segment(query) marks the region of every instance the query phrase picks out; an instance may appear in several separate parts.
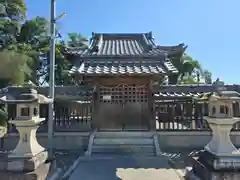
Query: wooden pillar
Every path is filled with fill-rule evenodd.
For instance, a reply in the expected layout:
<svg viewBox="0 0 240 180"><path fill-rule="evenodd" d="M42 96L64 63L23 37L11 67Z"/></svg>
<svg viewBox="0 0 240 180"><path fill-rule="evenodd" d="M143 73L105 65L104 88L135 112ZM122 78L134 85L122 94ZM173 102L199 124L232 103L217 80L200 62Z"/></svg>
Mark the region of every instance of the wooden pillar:
<svg viewBox="0 0 240 180"><path fill-rule="evenodd" d="M92 99L92 129L94 130L98 130L99 128L98 117L99 101L99 85L97 82L95 85L93 94Z"/></svg>
<svg viewBox="0 0 240 180"><path fill-rule="evenodd" d="M156 131L156 118L155 105L155 101L154 94L152 89L152 85L153 84L149 83L148 101L149 117L149 130L152 131Z"/></svg>
<svg viewBox="0 0 240 180"><path fill-rule="evenodd" d="M240 117L240 110L239 101L236 102L237 108L237 117Z"/></svg>
<svg viewBox="0 0 240 180"><path fill-rule="evenodd" d="M192 128L190 129L194 129L192 130L196 129L196 118L195 120L196 106L195 101L193 102L192 100L192 108L191 106L192 110L192 115L191 116Z"/></svg>

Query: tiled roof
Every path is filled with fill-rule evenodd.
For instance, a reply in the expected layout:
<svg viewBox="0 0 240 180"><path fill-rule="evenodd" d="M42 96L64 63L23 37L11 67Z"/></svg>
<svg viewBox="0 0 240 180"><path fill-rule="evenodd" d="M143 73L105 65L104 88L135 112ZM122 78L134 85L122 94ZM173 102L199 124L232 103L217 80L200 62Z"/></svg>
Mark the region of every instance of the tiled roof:
<svg viewBox="0 0 240 180"><path fill-rule="evenodd" d="M198 84L200 85L195 84L189 85L191 84L186 84L184 85L169 85L155 86L154 89L155 92L176 92L174 93L183 92L196 92L201 93L208 92L212 92L216 90L216 86L215 86L211 84ZM239 87L240 87L239 85L223 85L223 87L225 87L227 91L235 91L239 92L240 91Z"/></svg>
<svg viewBox="0 0 240 180"><path fill-rule="evenodd" d="M173 99L176 98L186 98L191 97L195 98L203 93L207 93L216 91L216 86L210 84L208 85L204 84L204 85L199 84L201 85L167 85L155 87L153 88L154 90L154 95L156 99L160 99L169 98ZM239 85L225 85L222 87L226 88L226 91L233 92L240 92Z"/></svg>
<svg viewBox="0 0 240 180"><path fill-rule="evenodd" d="M6 87L1 89L0 90L0 94L6 94L8 92L8 88Z"/></svg>
<svg viewBox="0 0 240 180"><path fill-rule="evenodd" d="M154 87L154 96L155 102L160 102L168 100L172 101L173 100L177 100L194 99L192 98L196 99L203 94L208 94L216 91L216 86L209 84L208 85L204 84L205 85L168 85L156 87ZM239 85L223 85L224 88L229 92L238 92L240 91L239 87L240 87Z"/></svg>
<svg viewBox="0 0 240 180"><path fill-rule="evenodd" d="M155 87L153 87L155 99L163 99L172 98L170 99L185 97L195 97L201 94L202 93L214 92L216 88L214 85L207 85L203 84L205 85L167 85ZM55 88L55 92L57 99L79 100L81 101L91 99L92 91L93 93L93 89L94 88L82 85L80 86L56 86ZM6 95L8 93L20 93L24 91L24 87L8 87L6 88L0 89L1 95L2 96ZM240 85L224 85L229 94L234 92L236 94L240 93ZM39 93L40 93L46 96L48 95L48 87L36 87ZM83 97L82 99L78 97Z"/></svg>
<svg viewBox="0 0 240 180"><path fill-rule="evenodd" d="M70 71L70 73L74 73L77 72L81 74L86 74L90 75L90 74L94 75L99 74L111 75L118 74L130 74L128 75L135 74L158 74L173 73L177 73L178 71L172 64L170 61L166 61L160 62L155 60L155 61L151 60L147 61L134 61L130 59L129 60L125 59L127 60L117 61L118 60L112 61L103 61L95 60L97 61L90 60L86 60L83 62L78 66L74 66Z"/></svg>
<svg viewBox="0 0 240 180"><path fill-rule="evenodd" d="M93 89L92 87L82 86L55 86L55 99L62 100L85 100L83 101L91 99ZM4 96L8 93L15 95L16 94L20 94L25 91L25 87L24 86L20 87L21 86L11 87L12 86L3 89L0 89L0 97ZM36 87L36 91L37 90L39 94L44 94L42 95L48 96L49 92L49 88L47 87Z"/></svg>
<svg viewBox="0 0 240 180"><path fill-rule="evenodd" d="M194 98L198 101L208 101L209 99L213 94L213 92L209 92L205 93L202 93L200 94L196 97Z"/></svg>
<svg viewBox="0 0 240 180"><path fill-rule="evenodd" d="M200 95L200 93L187 92L183 93L185 92L180 93L172 92L158 92L160 93L155 93L154 96L159 98L160 96L160 98L165 97L177 98L186 97L196 97Z"/></svg>
<svg viewBox="0 0 240 180"><path fill-rule="evenodd" d="M117 75L126 74L131 75L135 74L139 75L150 74L162 74L177 73L178 71L171 62L168 58L172 55L177 53L180 58L186 47L183 43L176 46L160 46L156 45L151 33L120 34L93 33L90 43L89 47L85 48L71 48L65 49L65 54L70 54L78 56L77 62L75 64L69 72L70 74L79 73L83 75Z"/></svg>
<svg viewBox="0 0 240 180"><path fill-rule="evenodd" d="M160 46L155 43L151 32L148 33L142 33L128 34L120 33L116 34L108 33L93 33L91 38L89 47L85 48L66 48L64 52L66 54L73 54L81 56L132 56L136 55L145 56L155 56L164 55L166 52L168 55L177 54L182 54L187 47L182 43L174 46Z"/></svg>

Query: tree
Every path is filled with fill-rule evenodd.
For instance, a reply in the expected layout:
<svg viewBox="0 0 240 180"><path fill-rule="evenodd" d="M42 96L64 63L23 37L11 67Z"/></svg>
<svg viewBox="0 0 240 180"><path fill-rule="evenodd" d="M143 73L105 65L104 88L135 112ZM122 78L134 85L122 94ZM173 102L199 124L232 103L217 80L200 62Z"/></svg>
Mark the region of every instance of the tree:
<svg viewBox="0 0 240 180"><path fill-rule="evenodd" d="M26 15L27 9L26 4L24 0L3 0L4 5L5 4L8 17L12 20L18 22L16 23L20 23L24 21L26 17Z"/></svg>
<svg viewBox="0 0 240 180"><path fill-rule="evenodd" d="M8 2L4 6L5 10L5 16L10 17L9 20L3 22L2 30L9 30L9 25L13 22L18 25L18 31L6 31L2 33L2 36L6 36L6 34L9 34L5 40L2 44L1 48L1 58L2 64L1 66L4 70L0 73L2 78L9 78L10 83L18 84L22 84L26 81L30 80L37 85L41 82L45 83L48 79L49 65L49 43L48 28L49 22L45 18L39 17L24 21L26 8L22 1L12 0L14 1ZM69 64L60 53L61 52L59 48L64 45L60 44L56 46L56 72L57 82L59 85L62 77L63 79L64 70L62 69L69 65ZM16 62L16 68L13 68L8 64ZM22 59L18 62L17 58L25 59L24 63ZM75 40L80 44L80 38ZM21 71L16 71L17 69L21 69ZM17 73L16 77L14 74ZM24 64L24 69L22 65Z"/></svg>
<svg viewBox="0 0 240 180"><path fill-rule="evenodd" d="M17 37L18 42L22 42L31 44L33 46L37 46L43 41L45 42L49 40L47 39L48 35L49 24L48 20L42 17L37 17L30 20L25 21L25 22L21 27L21 29L18 38Z"/></svg>
<svg viewBox="0 0 240 180"><path fill-rule="evenodd" d="M194 82L194 78L197 78L197 74L200 73L201 75L202 71L202 68L200 64L197 60L195 60L190 56L186 54L182 54L184 55L179 59L173 59L171 60L173 64L178 70L179 71L178 74L170 76L169 79L169 81L173 84L175 84L180 83L184 81L184 76L186 80L186 76L188 80L187 82Z"/></svg>
<svg viewBox="0 0 240 180"><path fill-rule="evenodd" d="M27 79L32 81L34 84L38 85L41 78L45 73L44 69L47 67L46 60L44 57L44 53L45 54L44 50L49 47L49 38L47 32L48 34L48 27L49 23L45 18L39 17L37 17L30 20L24 21L26 22L22 25L21 30L17 39L18 43L24 43L29 45L30 49L26 52L29 57L31 57L32 60L28 62L29 67L32 69L31 75L27 77Z"/></svg>
<svg viewBox="0 0 240 180"><path fill-rule="evenodd" d="M205 81L206 84L212 84L212 73L207 70L204 70L203 73L203 77Z"/></svg>
<svg viewBox="0 0 240 180"><path fill-rule="evenodd" d="M26 17L26 11L27 9L24 0L2 0L2 2L0 4L1 6L2 16L6 16L0 20L0 36L2 41L1 42L1 48L4 48L5 46L12 45L16 43L16 37L17 37L20 30L21 25L24 21Z"/></svg>
<svg viewBox="0 0 240 180"><path fill-rule="evenodd" d="M70 47L83 47L87 45L85 44L89 41L79 33L68 33L68 38L67 45Z"/></svg>
<svg viewBox="0 0 240 180"><path fill-rule="evenodd" d="M1 2L1 12L2 10L1 16L3 17L0 21L0 39L1 37L0 46L0 50L1 70L0 74L1 80L0 82L6 84L12 83L13 84L22 84L25 78L26 74L28 74L30 70L27 65L32 59L27 55L26 51L28 51L31 49L29 45L25 43L18 43L17 40L21 26L26 16L26 5L24 0L6 0L3 2ZM8 82L5 81L8 80Z"/></svg>
<svg viewBox="0 0 240 180"><path fill-rule="evenodd" d="M48 32L49 26L48 28L49 22L45 18L39 17L35 18L27 21L22 25L20 33L17 39L19 43L25 43L30 45L32 49L27 52L27 55L31 57L33 61L29 61L28 64L32 70L31 75L27 77L30 80L36 84L42 85L48 83L49 79L49 75L50 53ZM55 83L58 85L68 85L74 82L71 76L68 75L68 70L72 67L72 63L62 55L62 49L66 48L66 43L60 39L56 44L56 48L55 50L56 54L55 61L56 65L55 72ZM72 47L81 47L86 46L87 39L78 33L69 33L67 41Z"/></svg>
<svg viewBox="0 0 240 180"><path fill-rule="evenodd" d="M207 70L203 70L203 69L200 63L196 60L192 58L192 57L185 53L180 60L178 59L171 59L172 62L179 72L175 75L171 75L169 78L170 83L173 84L200 84L204 83L207 84L211 84L212 82L212 76L211 72Z"/></svg>
<svg viewBox="0 0 240 180"><path fill-rule="evenodd" d="M30 75L31 71L31 70L29 67L27 62L31 60L31 58L23 53L20 53L8 50L7 50L0 52L0 59L1 63L0 70L0 76L3 81L5 80L9 80L10 81L6 84L16 85L20 85L24 84L25 80L25 77Z"/></svg>
<svg viewBox="0 0 240 180"><path fill-rule="evenodd" d="M56 44L56 50L55 48L56 55L55 64L56 62L55 75L55 81L56 85L71 85L76 84L76 83L72 77L68 75L68 70L73 66L72 59L69 58L69 59L62 54L62 49L64 49L67 45L73 47L83 47L87 46L86 43L87 42L86 38L79 34L75 33L70 33L66 42L67 42L67 44L62 40L58 41ZM48 82L49 81L49 77L48 72L49 72L49 68L45 68L44 71L45 71L45 75L44 80L42 83ZM47 60L47 64L49 64L49 50L50 50L47 46L46 49L42 50L45 52L45 59ZM76 39L75 37L76 35Z"/></svg>

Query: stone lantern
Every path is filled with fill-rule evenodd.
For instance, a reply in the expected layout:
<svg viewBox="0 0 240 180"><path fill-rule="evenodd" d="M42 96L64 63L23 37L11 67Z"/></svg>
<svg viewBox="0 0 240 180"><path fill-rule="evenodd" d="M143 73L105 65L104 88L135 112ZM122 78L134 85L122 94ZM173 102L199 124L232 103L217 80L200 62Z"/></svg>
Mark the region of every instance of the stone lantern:
<svg viewBox="0 0 240 180"><path fill-rule="evenodd" d="M197 98L198 101L208 101L209 115L204 118L208 123L212 131L212 138L210 142L205 146L204 151L199 154L198 158L193 158L193 166L192 171L188 171L187 175L190 176L190 175L198 177L203 180L221 180L225 179L230 180L240 179L240 174L236 172L240 170L240 152L233 144L230 138L230 132L234 124L240 121L240 118L236 117L233 117L233 101L240 101L240 93L233 91L228 91L224 89L220 89L218 88L215 92L204 94ZM195 179L194 177L189 179Z"/></svg>
<svg viewBox="0 0 240 180"><path fill-rule="evenodd" d="M41 164L45 163L48 157L47 151L37 141L36 136L36 132L38 128L40 123L46 119L44 118L39 118L39 104L49 103L52 101L43 95L39 94L34 88L30 87L11 87L8 91L7 95L1 98L0 99L3 102L7 104L16 104L16 118L10 121L9 122L15 125L19 133L19 139L18 143L16 147L12 152L8 154L8 159L6 167L5 167L7 171L33 171L37 169Z"/></svg>
<svg viewBox="0 0 240 180"><path fill-rule="evenodd" d="M208 101L209 111L209 116L203 118L207 120L207 121L213 133L213 137L211 141L205 146L205 150L217 156L223 157L234 156L239 156L240 154L240 153L232 143L231 139L230 138L230 132L233 127L233 125L239 121L240 121L240 118L234 117L233 116L233 109L232 105L234 101L239 100L240 100L240 97L238 93L230 91L222 91L218 93L215 92L210 96ZM239 96L234 96L237 95Z"/></svg>

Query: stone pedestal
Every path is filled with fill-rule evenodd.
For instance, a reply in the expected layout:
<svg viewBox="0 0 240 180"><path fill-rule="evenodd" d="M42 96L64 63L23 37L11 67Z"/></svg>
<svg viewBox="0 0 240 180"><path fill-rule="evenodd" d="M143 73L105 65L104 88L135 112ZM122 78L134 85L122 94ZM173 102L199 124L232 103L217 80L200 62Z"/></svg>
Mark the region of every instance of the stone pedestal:
<svg viewBox="0 0 240 180"><path fill-rule="evenodd" d="M204 117L204 119L206 119L209 125L212 130L212 136L213 136L210 142L206 145L204 149L209 152L210 152L215 155L220 157L239 156L240 156L240 153L233 144L230 138L230 132L233 127L233 125L239 121L240 119L240 118L219 118L219 119L208 117Z"/></svg>
<svg viewBox="0 0 240 180"><path fill-rule="evenodd" d="M48 158L48 154L42 146L38 144L36 137L36 132L39 125L44 119L38 118L33 118L30 120L17 119L10 121L10 123L14 124L19 133L19 139L18 143L16 147L13 151L6 155L0 158L0 177L6 180L45 180L50 170L50 163L45 163Z"/></svg>
<svg viewBox="0 0 240 180"><path fill-rule="evenodd" d="M234 124L240 120L240 118L222 118L218 119L209 117L204 118L207 120L213 132L213 136L211 141L205 146L204 151L199 154L199 156L192 159L193 165L191 170L187 169L186 176L187 179L196 180L240 180L240 153L232 143L230 137L230 132Z"/></svg>
<svg viewBox="0 0 240 180"><path fill-rule="evenodd" d="M9 162L9 158L6 157L4 160L3 156L1 159L0 157L0 169L1 167L0 175L0 179L7 180L47 180L45 179L49 176L50 168L51 163L45 163L41 164L35 169L30 171L8 170L7 171L8 166L7 168ZM19 169L18 167L17 169ZM16 165L16 162L15 163Z"/></svg>
<svg viewBox="0 0 240 180"><path fill-rule="evenodd" d="M38 124L43 121L43 119L21 120L17 119L9 122L15 125L19 133L19 141L15 149L10 153L0 157L0 175L1 179L8 180L45 180L50 170L50 163L46 163L48 156L48 154L42 146L38 144L36 137L36 132L38 128Z"/></svg>
<svg viewBox="0 0 240 180"><path fill-rule="evenodd" d="M19 141L16 148L8 155L8 163L7 170L12 171L32 171L38 168L38 166L42 164L47 160L48 156L48 154L42 146L38 144L36 137L36 132L38 128L38 124L44 120L45 119L38 119L34 120L14 120L9 122L15 124L17 131L18 129L19 135Z"/></svg>
<svg viewBox="0 0 240 180"><path fill-rule="evenodd" d="M240 180L240 169L235 167L236 166L240 167L239 166L240 159L237 159L237 164L236 162L236 158L232 159L227 159L227 157L223 163L223 159L220 159L214 155L206 151L204 151L197 157L193 157L192 160L192 167L191 169L187 168L186 171L186 179L189 180Z"/></svg>

